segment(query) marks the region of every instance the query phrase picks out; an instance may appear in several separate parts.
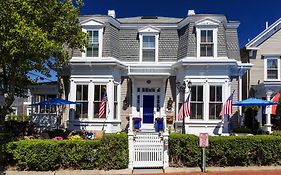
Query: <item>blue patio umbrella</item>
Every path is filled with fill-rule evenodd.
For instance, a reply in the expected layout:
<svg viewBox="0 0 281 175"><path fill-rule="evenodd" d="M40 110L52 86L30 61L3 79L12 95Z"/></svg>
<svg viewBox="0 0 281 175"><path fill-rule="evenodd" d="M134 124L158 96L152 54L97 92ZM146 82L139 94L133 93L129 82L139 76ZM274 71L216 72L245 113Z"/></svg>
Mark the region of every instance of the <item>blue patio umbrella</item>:
<svg viewBox="0 0 281 175"><path fill-rule="evenodd" d="M254 98L250 98L248 99L247 99L233 103L234 106L265 106L279 104L276 102L270 101ZM252 114L253 120L253 126L254 124L254 110Z"/></svg>
<svg viewBox="0 0 281 175"><path fill-rule="evenodd" d="M251 98L244 100L233 103L234 106L265 106L278 104L279 103L275 102L259 99L255 98Z"/></svg>
<svg viewBox="0 0 281 175"><path fill-rule="evenodd" d="M53 98L55 99L52 99L36 103L30 105L35 106L40 106L47 105L45 106L52 105L63 105L76 104L80 104L79 102L75 102L62 99L58 98Z"/></svg>

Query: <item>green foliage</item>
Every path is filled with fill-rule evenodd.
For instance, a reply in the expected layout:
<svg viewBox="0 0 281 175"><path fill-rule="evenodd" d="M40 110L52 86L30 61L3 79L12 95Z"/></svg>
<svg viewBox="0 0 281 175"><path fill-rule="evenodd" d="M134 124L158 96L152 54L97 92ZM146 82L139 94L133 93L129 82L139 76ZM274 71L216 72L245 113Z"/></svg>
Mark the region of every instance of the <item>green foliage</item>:
<svg viewBox="0 0 281 175"><path fill-rule="evenodd" d="M8 151L13 154L13 157L16 162L17 167L22 170L40 170L38 171L54 170L60 168L88 169L117 169L126 168L128 164L128 149L127 134L110 134L112 135L107 135L101 140L23 140L9 143L8 147Z"/></svg>
<svg viewBox="0 0 281 175"><path fill-rule="evenodd" d="M252 131L248 128L244 126L238 128L236 128L232 131L235 133L252 133Z"/></svg>
<svg viewBox="0 0 281 175"><path fill-rule="evenodd" d="M281 131L272 131L274 132L270 134L276 136L281 136Z"/></svg>
<svg viewBox="0 0 281 175"><path fill-rule="evenodd" d="M200 157L201 154L200 149L198 146L198 137L194 135L186 135L174 133L169 135L169 152L170 166L180 167L185 166L198 166L200 162L201 158Z"/></svg>
<svg viewBox="0 0 281 175"><path fill-rule="evenodd" d="M255 116L256 118L257 113L259 108L257 107L247 107L245 111L245 113L244 126L248 128L253 132L250 133L256 134L259 128L259 123L256 119Z"/></svg>
<svg viewBox="0 0 281 175"><path fill-rule="evenodd" d="M281 137L277 136L265 135L260 135L256 136L223 136L209 137L209 147L205 150L207 150L207 162L208 166L237 166L260 165L267 165L280 164L281 160ZM200 148L198 148L198 138L195 136L184 135L178 134L172 134L169 142L170 166L198 166L201 159L201 155Z"/></svg>
<svg viewBox="0 0 281 175"><path fill-rule="evenodd" d="M28 122L30 120L30 116L22 115L7 115L5 121L11 121L24 122Z"/></svg>
<svg viewBox="0 0 281 175"><path fill-rule="evenodd" d="M57 129L48 131L47 132L49 136L50 139L51 137L51 139L55 137L59 136L65 139L66 139L70 131L67 131L59 129Z"/></svg>
<svg viewBox="0 0 281 175"><path fill-rule="evenodd" d="M35 70L48 77L50 76L50 68L60 68L64 66L68 63L72 49L78 49L83 50L87 40L86 33L83 32L78 18L81 5L81 0L77 3L71 0L65 0L61 1L55 0L2 0L0 3L0 19L1 23L0 28L0 82L0 92L4 94L5 105L0 110L0 125L4 122L5 115L9 113L9 109L14 100L14 96L24 96L28 85L31 83L28 76L29 71Z"/></svg>

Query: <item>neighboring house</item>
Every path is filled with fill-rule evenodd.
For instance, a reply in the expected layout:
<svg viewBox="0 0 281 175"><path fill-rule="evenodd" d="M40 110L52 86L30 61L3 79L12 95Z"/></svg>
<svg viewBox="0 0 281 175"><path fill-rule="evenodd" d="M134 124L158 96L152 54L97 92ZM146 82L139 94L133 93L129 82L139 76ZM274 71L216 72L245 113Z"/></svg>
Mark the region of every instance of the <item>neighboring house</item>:
<svg viewBox="0 0 281 175"><path fill-rule="evenodd" d="M126 129L129 117L138 117L142 118L141 130L153 130L155 118L168 115L174 117L170 129L181 130L182 122L178 120L178 111L183 102L183 98L176 87L177 82L185 82L192 87L185 87L185 98L191 93L190 104L191 117L186 119L186 133L198 134L204 132L214 135L220 134L224 122L219 115L223 104L235 89L233 101L242 100L242 77L245 71L251 69L251 64L241 63L238 42L237 29L240 23L236 21L228 21L224 15L210 14L196 14L191 10L186 18L177 18L150 16L115 18L115 11L110 10L108 15L100 15L80 16L80 20L83 30L88 33L89 43L83 52L75 50L70 61L69 75L70 79L68 100L80 102L79 106L71 105L70 114L68 121L70 129L104 130L108 133L117 132ZM99 116L99 106L106 93L107 97L106 111L103 116ZM238 117L232 116L231 121L231 128L239 125ZM167 109L167 103L172 104L172 108Z"/></svg>
<svg viewBox="0 0 281 175"><path fill-rule="evenodd" d="M243 59L254 65L247 75L247 82L246 86L245 91L248 92L247 96L267 99L270 100L273 95L277 92L281 90L280 60L281 52L281 18L271 25L270 26L266 25L266 29L245 45L245 49L246 53ZM270 125L271 125L270 120L270 113L267 118L266 124L267 130L271 132Z"/></svg>
<svg viewBox="0 0 281 175"><path fill-rule="evenodd" d="M48 82L40 83L33 85L29 86L30 95L29 97L29 101L24 104L28 104L28 108L27 108L30 113L31 119L37 128L44 129L53 129L57 128L57 106L52 105L50 106L34 106L30 105L32 104L44 101L58 97L58 88L57 81L53 81L55 82Z"/></svg>

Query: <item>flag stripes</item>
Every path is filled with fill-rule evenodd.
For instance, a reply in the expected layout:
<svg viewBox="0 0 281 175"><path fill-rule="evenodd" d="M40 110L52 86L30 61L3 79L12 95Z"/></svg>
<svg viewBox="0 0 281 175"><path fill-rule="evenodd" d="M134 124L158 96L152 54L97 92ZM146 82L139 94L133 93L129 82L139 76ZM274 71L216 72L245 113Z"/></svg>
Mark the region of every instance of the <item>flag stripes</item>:
<svg viewBox="0 0 281 175"><path fill-rule="evenodd" d="M107 96L105 93L99 105L99 118L102 118L104 115L106 110Z"/></svg>
<svg viewBox="0 0 281 175"><path fill-rule="evenodd" d="M232 109L233 97L233 93L232 93L227 100L223 106L221 111L219 115L219 116L230 115L232 114Z"/></svg>
<svg viewBox="0 0 281 175"><path fill-rule="evenodd" d="M189 100L190 95L189 94L185 101L183 105L181 107L178 114L178 120L183 120L183 116L188 117L190 116L190 113ZM183 113L184 111L184 115Z"/></svg>

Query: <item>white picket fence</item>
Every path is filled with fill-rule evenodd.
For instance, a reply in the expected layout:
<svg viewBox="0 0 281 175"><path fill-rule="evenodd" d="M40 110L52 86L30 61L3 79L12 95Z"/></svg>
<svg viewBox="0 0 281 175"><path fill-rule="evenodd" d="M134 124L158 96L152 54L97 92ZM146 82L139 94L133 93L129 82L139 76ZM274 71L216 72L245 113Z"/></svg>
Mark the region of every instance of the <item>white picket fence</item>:
<svg viewBox="0 0 281 175"><path fill-rule="evenodd" d="M163 138L158 135L160 134L156 133L137 133L134 138L133 149L133 168L147 168L164 167L164 147Z"/></svg>

